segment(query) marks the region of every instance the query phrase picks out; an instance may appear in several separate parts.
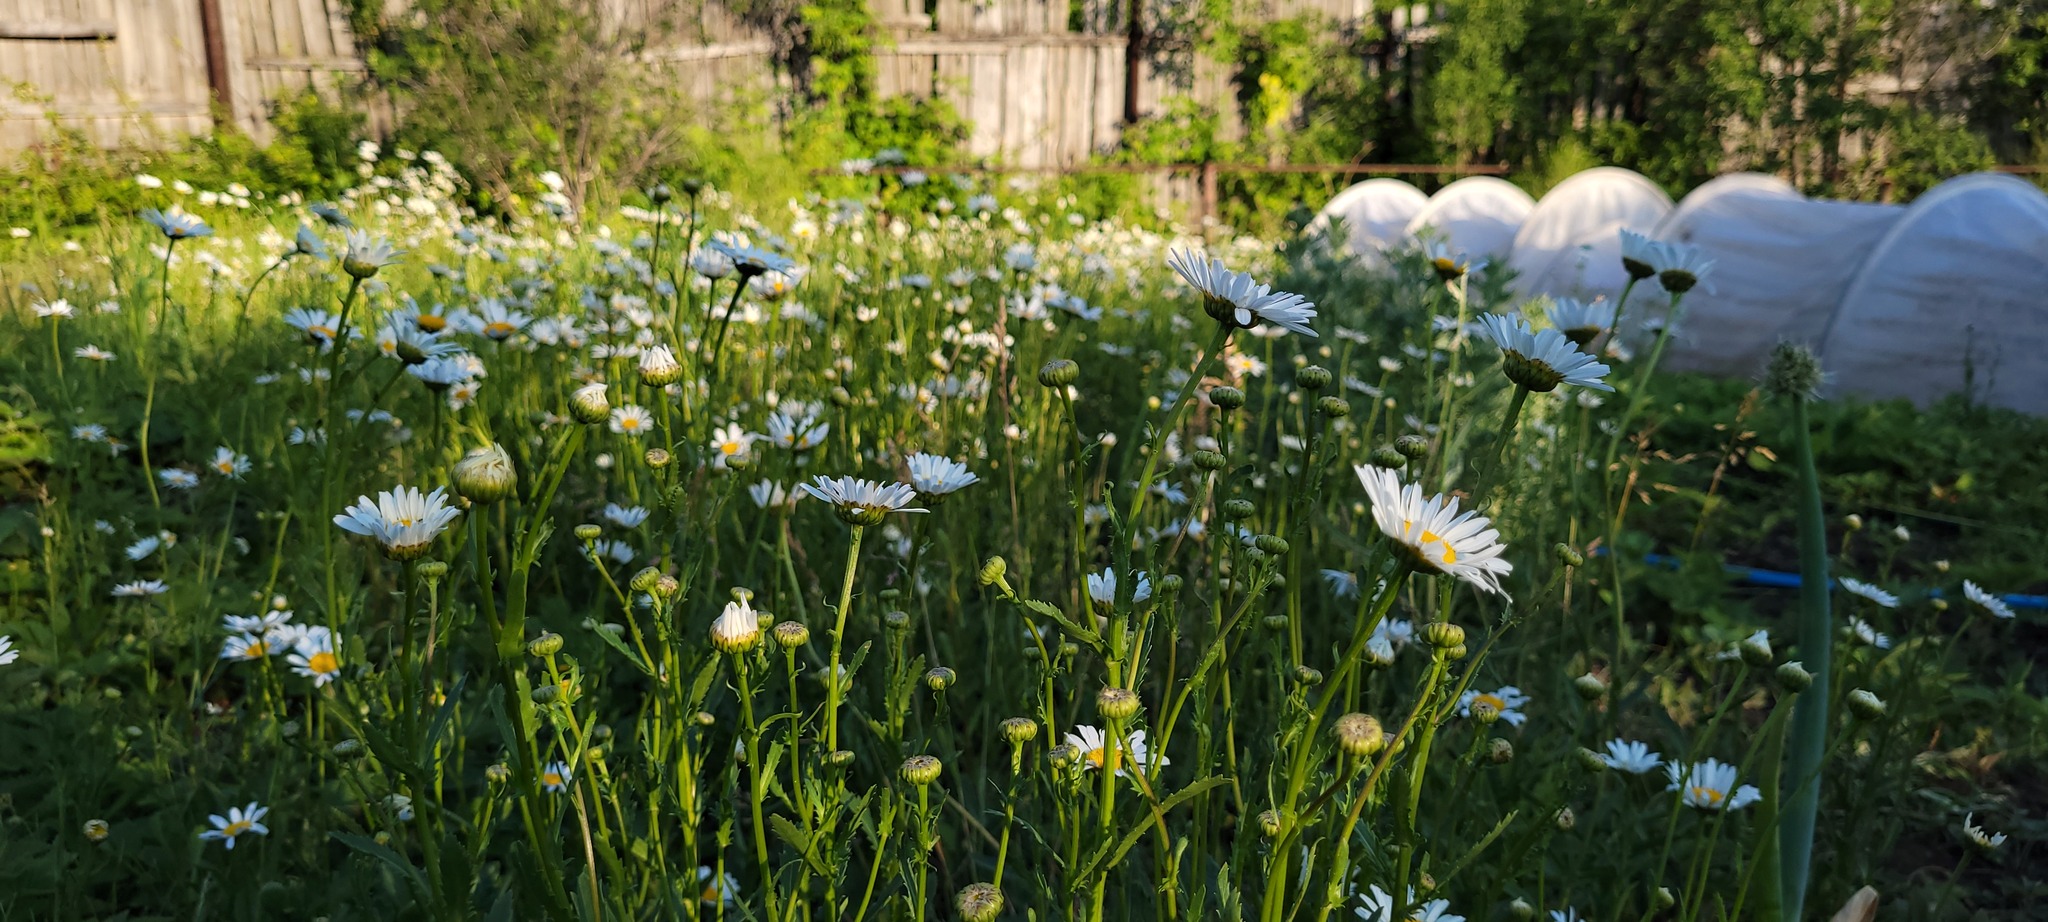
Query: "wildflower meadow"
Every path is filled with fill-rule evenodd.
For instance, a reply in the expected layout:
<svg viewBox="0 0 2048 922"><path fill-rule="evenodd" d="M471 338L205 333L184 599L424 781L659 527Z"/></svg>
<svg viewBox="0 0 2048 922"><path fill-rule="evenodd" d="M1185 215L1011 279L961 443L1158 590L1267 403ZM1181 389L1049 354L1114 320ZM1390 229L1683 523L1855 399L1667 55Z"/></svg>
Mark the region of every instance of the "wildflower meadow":
<svg viewBox="0 0 2048 922"><path fill-rule="evenodd" d="M0 239L0 564L0 919L838 920L1709 920L2041 918L2043 875L2042 531L2048 424L1956 397L1927 407L1832 398L1824 359L1788 342L1749 378L1705 379L1661 369L1690 295L1716 283L1714 261L1691 246L1623 233L1621 297L1590 302L1511 295L1511 272L1431 238L1370 263L1339 256L1322 237L1088 217L1057 186L984 174L844 172L794 200L750 201L687 175L587 207L539 172L507 210L481 214L445 158L365 147L362 182L326 199L135 177L96 230Z"/></svg>

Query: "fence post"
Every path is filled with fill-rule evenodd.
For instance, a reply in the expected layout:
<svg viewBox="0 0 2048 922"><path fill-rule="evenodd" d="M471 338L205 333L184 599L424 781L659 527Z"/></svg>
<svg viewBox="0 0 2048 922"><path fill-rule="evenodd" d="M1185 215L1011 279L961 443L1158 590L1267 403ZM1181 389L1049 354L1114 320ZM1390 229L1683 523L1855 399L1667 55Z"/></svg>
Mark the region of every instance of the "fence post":
<svg viewBox="0 0 2048 922"><path fill-rule="evenodd" d="M1199 181L1200 217L1206 219L1219 217L1218 212L1219 207L1217 178L1219 173L1218 165L1212 161L1205 160L1200 166Z"/></svg>
<svg viewBox="0 0 2048 922"><path fill-rule="evenodd" d="M220 0L199 0L200 13L209 85L222 120L228 128L235 125L234 103L229 71L223 19Z"/></svg>

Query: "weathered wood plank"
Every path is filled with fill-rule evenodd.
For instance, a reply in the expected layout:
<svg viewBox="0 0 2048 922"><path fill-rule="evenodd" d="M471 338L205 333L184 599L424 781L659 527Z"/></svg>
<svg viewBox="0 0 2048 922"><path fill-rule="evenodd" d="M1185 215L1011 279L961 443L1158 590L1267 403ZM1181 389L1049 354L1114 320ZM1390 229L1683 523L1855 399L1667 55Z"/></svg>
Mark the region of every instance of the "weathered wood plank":
<svg viewBox="0 0 2048 922"><path fill-rule="evenodd" d="M119 33L116 22L110 19L86 21L0 21L0 40L70 42L110 41L116 39Z"/></svg>

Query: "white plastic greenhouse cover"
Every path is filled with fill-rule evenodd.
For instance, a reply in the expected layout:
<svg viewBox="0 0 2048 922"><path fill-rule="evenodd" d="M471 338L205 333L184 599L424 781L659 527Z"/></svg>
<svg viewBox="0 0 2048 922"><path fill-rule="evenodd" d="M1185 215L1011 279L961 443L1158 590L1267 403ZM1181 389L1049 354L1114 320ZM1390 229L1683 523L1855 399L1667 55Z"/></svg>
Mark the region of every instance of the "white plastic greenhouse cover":
<svg viewBox="0 0 2048 922"><path fill-rule="evenodd" d="M1779 339L1817 343L1836 307L1880 239L1899 222L1905 207L1805 199L1783 180L1756 174L1731 174L1707 182L1685 197L1654 232L1654 238L1698 247L1715 262L1707 284L1688 293L1683 304L1684 315L1669 348L1667 367L1737 377L1755 375ZM1653 283L1638 284L1626 314L1640 321L1663 309L1667 296Z"/></svg>
<svg viewBox="0 0 2048 922"><path fill-rule="evenodd" d="M1427 205L1410 220L1405 229L1407 236L1420 236L1425 228L1433 228L1443 236L1452 249L1472 256L1499 259L1509 254L1517 232L1534 207L1534 199L1517 187L1496 177L1474 176L1452 182L1430 198Z"/></svg>
<svg viewBox="0 0 2048 922"><path fill-rule="evenodd" d="M1305 230L1311 235L1328 229L1334 220L1341 219L1348 231L1348 252L1361 261L1377 265L1384 247L1401 243L1410 220L1428 204L1429 198L1413 185L1399 179L1373 178L1353 185L1340 192L1327 203Z"/></svg>
<svg viewBox="0 0 2048 922"><path fill-rule="evenodd" d="M2039 415L2048 414L2048 194L2017 178L1995 174L1976 174L1950 179L1920 197L1874 248L1822 332L1818 346L1833 389L1879 398L1906 397L1923 404L1969 387L1980 402Z"/></svg>
<svg viewBox="0 0 2048 922"><path fill-rule="evenodd" d="M1617 167L1597 167L1573 175L1544 195L1517 231L1506 266L1515 272L1514 289L1523 296L1543 294L1592 300L1618 295L1628 279L1620 263L1619 231L1626 229L1649 236L1673 209L1671 199L1661 188L1637 172Z"/></svg>

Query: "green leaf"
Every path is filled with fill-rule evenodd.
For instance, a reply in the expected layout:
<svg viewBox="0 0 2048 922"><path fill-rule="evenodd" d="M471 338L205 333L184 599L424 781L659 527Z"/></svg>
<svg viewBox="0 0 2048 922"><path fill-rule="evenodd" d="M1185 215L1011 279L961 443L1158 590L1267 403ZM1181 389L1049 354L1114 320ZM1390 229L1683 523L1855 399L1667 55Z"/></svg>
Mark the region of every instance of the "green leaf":
<svg viewBox="0 0 2048 922"><path fill-rule="evenodd" d="M655 671L632 650L626 646L616 633L606 629L603 624L592 624L591 631L616 651L622 655L643 674L650 676L655 676Z"/></svg>
<svg viewBox="0 0 2048 922"><path fill-rule="evenodd" d="M1097 633L1080 625L1058 608L1048 603L1035 599L1019 598L1017 602L1029 610L1055 621L1068 635L1098 651L1102 650L1102 640Z"/></svg>
<svg viewBox="0 0 2048 922"><path fill-rule="evenodd" d="M425 877L418 870L396 852L368 837L340 832L330 832L330 837L354 850L377 859L400 872L417 900L423 903L431 901Z"/></svg>
<svg viewBox="0 0 2048 922"><path fill-rule="evenodd" d="M811 838L782 815L776 814L768 818L769 824L779 838L797 850L811 868L812 872L823 877L831 877L831 869L816 852Z"/></svg>

